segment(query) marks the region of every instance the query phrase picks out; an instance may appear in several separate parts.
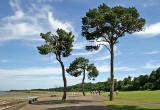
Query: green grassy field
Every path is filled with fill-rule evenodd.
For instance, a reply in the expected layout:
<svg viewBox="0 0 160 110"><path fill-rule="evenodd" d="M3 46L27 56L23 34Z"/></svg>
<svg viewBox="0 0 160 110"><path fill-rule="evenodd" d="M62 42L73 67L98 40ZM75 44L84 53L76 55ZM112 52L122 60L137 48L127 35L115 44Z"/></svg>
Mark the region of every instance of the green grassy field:
<svg viewBox="0 0 160 110"><path fill-rule="evenodd" d="M154 103L160 104L160 90L156 90L158 91L135 91L123 92L119 92L118 96L115 95L115 99L121 99L128 100L132 100L141 102ZM105 93L104 96L108 97L109 93Z"/></svg>
<svg viewBox="0 0 160 110"><path fill-rule="evenodd" d="M160 104L160 90L156 90L158 91L135 91L119 92L118 96L117 97L114 93L115 96L115 100L116 99L131 100L139 102L143 102L150 103ZM145 106L132 104L124 103L116 101L105 101L105 104L109 106L115 110L160 110L160 107ZM107 97L109 99L108 95L110 94L108 93L104 93L103 95Z"/></svg>
<svg viewBox="0 0 160 110"><path fill-rule="evenodd" d="M137 105L124 103L113 101L105 101L105 104L110 107L114 110L160 110L160 107L156 107L146 106Z"/></svg>

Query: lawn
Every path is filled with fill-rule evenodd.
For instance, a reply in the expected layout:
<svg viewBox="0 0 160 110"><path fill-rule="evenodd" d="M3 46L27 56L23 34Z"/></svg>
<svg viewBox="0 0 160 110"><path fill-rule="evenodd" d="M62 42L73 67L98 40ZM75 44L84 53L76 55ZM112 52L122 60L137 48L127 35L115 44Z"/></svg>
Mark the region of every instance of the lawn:
<svg viewBox="0 0 160 110"><path fill-rule="evenodd" d="M154 103L160 104L160 90L156 90L158 91L131 91L127 92L129 91L125 92L119 92L118 96L115 95L115 99L121 99L128 100L132 100L141 102ZM103 94L104 96L108 97L108 94L110 93L107 93Z"/></svg>
<svg viewBox="0 0 160 110"><path fill-rule="evenodd" d="M159 107L155 107L143 106L130 104L124 103L113 101L105 101L105 104L110 107L114 110L160 110L160 108Z"/></svg>

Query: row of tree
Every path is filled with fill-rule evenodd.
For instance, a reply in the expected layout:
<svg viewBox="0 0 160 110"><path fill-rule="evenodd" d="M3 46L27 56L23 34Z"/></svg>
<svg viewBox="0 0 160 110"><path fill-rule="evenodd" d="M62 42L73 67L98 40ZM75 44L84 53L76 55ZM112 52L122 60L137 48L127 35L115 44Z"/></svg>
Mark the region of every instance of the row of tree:
<svg viewBox="0 0 160 110"><path fill-rule="evenodd" d="M96 45L92 45L86 46L86 49L90 51L97 50L98 50L100 46L105 46L106 48L109 52L111 57L110 64L110 100L113 100L114 84L114 47L118 42L119 38L124 37L126 33L127 34L131 34L135 32L138 32L142 30L144 25L145 25L145 19L141 18L136 8L135 7L131 7L127 8L120 6L110 7L105 4L103 4L96 8L90 9L82 19L82 34L86 39L87 40L91 42L96 42L93 44L98 44ZM37 47L39 51L40 54L44 55L53 53L54 54L55 54L57 60L60 64L62 69L62 76L64 84L63 92L64 92L62 99L62 100L66 100L67 82L65 75L66 72L64 63L63 62L62 57L67 57L71 55L74 39L74 35L72 35L72 32L66 32L65 30L61 29L57 29L57 30L56 34L51 34L51 32L43 33L40 34L43 40L44 39L45 40L45 44ZM96 68L93 64L89 65L87 63L87 66L83 67L82 67L71 65L68 71L71 75L75 76L74 74L78 75L82 73L85 74L84 70L88 70L88 74L94 72L98 75L98 72ZM82 59L77 65L81 64ZM85 75L83 75L83 79L85 78ZM84 83L83 85L82 83L83 87L84 89ZM90 75L93 76L95 75ZM81 81L84 82L83 80Z"/></svg>
<svg viewBox="0 0 160 110"><path fill-rule="evenodd" d="M125 78L122 80L117 81L116 79L114 80L115 86L114 84L115 90L125 91L142 90L160 90L160 68L156 69L158 70L152 71L150 75L141 75L137 77L131 78L133 77L129 76ZM89 92L92 91L104 91L109 92L110 90L110 80L109 78L106 82L90 83L85 83L85 91ZM82 91L81 86L82 88L82 82L81 84L77 84L72 86L68 86L67 89L67 91L72 92L80 92ZM37 89L40 90L47 91L51 91L62 92L64 88L62 87L56 87L58 88L42 89Z"/></svg>
<svg viewBox="0 0 160 110"><path fill-rule="evenodd" d="M131 78L133 77L129 76L125 78L122 80L116 81L118 80L114 79L115 86L114 84L115 90L125 91L142 90L160 90L160 68L156 69L158 70L152 71L150 75L141 75L137 77ZM109 92L110 90L110 79L109 79L105 82L89 83L85 83L85 87L84 91L88 92L93 91L104 91ZM79 92L83 91L82 86L83 84L81 83L79 84L77 84L72 86L68 86L67 89L68 92ZM41 89L33 89L30 91L48 91L63 92L64 88L65 87L55 87L57 88ZM13 91L29 91L27 90L10 90Z"/></svg>
<svg viewBox="0 0 160 110"><path fill-rule="evenodd" d="M156 90L160 89L160 68L159 68L155 71L151 71L153 72L149 75L141 75L138 77L134 77L133 80L130 76L126 78L125 77L123 81L116 81L115 86L116 89L121 90L125 90L129 91L134 90Z"/></svg>

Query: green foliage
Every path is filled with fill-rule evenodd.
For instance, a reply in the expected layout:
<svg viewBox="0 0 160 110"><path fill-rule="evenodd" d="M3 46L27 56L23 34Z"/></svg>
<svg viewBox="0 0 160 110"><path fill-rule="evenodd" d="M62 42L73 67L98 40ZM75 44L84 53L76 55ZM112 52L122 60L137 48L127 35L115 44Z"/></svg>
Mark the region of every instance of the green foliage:
<svg viewBox="0 0 160 110"><path fill-rule="evenodd" d="M124 85L121 90L126 91L132 90L133 88L134 87L130 84L126 84L128 85Z"/></svg>
<svg viewBox="0 0 160 110"><path fill-rule="evenodd" d="M57 35L54 35L50 33L52 32L48 32L45 34L41 33L40 36L43 37L41 38L45 40L45 44L37 47L37 50L38 48L40 54L47 55L45 54L53 53L59 56L63 55L61 56L66 57L70 55L72 50L73 45L72 44L74 41L74 35L72 35L72 32L67 32L62 29L57 29Z"/></svg>
<svg viewBox="0 0 160 110"><path fill-rule="evenodd" d="M137 77L134 77L132 81L130 75L128 78L124 78L124 80L122 81L118 81L118 86L117 84L118 88L117 86L116 89L121 90L127 90L125 91L134 90L156 90L160 89L160 84L159 86L160 82L160 68L159 68L155 71L151 71L153 72L149 75L141 75Z"/></svg>
<svg viewBox="0 0 160 110"><path fill-rule="evenodd" d="M155 90L160 89L160 69L159 67L156 71L152 71L152 72L149 78L150 83L154 84L153 85L153 88L151 88Z"/></svg>
<svg viewBox="0 0 160 110"><path fill-rule="evenodd" d="M93 65L95 64L90 64L86 69L88 72L88 79L92 80L90 79L94 80L96 80L94 79L98 76L99 72L95 66Z"/></svg>
<svg viewBox="0 0 160 110"><path fill-rule="evenodd" d="M42 45L37 47L37 48L39 51L39 53L45 55L52 52L54 53L56 51L53 49L52 48L50 45L46 44Z"/></svg>
<svg viewBox="0 0 160 110"><path fill-rule="evenodd" d="M90 64L89 66L88 62L89 64L89 60L82 57L78 57L80 58L76 58L70 65L69 68L66 69L67 72L72 76L77 77L81 75L83 72L85 75L85 71L89 72L88 73L88 79L93 79L93 80L97 77L99 72L98 71L96 67L95 68L94 64Z"/></svg>
<svg viewBox="0 0 160 110"><path fill-rule="evenodd" d="M124 81L124 85L131 84L131 76L126 77L128 78L124 78L123 83Z"/></svg>
<svg viewBox="0 0 160 110"><path fill-rule="evenodd" d="M86 69L88 66L89 60L82 57L78 57L80 58L76 58L70 65L68 69L65 70L72 76L77 77L81 75L81 73L83 73Z"/></svg>
<svg viewBox="0 0 160 110"><path fill-rule="evenodd" d="M154 86L153 84L148 82L149 83L145 83L144 88L144 90L151 90L155 87Z"/></svg>
<svg viewBox="0 0 160 110"><path fill-rule="evenodd" d="M130 34L141 31L144 28L142 28L145 24L145 19L141 18L136 8L134 7L125 8L121 6L110 7L105 4L103 4L98 7L98 8L91 9L87 12L85 17L82 18L82 35L86 37L87 40L94 40L102 42L107 42L110 44L114 44L118 42L118 38L123 36L127 33ZM94 46L94 49L98 49L96 48ZM91 46L90 47L91 49Z"/></svg>

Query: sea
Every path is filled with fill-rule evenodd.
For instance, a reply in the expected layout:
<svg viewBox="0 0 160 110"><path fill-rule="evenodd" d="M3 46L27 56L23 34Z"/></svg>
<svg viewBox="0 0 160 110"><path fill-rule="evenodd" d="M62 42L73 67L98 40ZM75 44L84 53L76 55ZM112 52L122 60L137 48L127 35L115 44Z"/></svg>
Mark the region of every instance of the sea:
<svg viewBox="0 0 160 110"><path fill-rule="evenodd" d="M28 94L24 93L17 93L5 91L0 91L0 97L10 97L14 96L14 97L16 96L21 97L19 96L25 97L23 96L28 96Z"/></svg>

